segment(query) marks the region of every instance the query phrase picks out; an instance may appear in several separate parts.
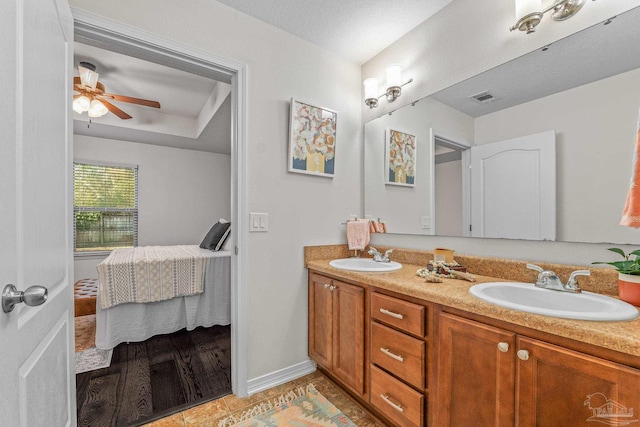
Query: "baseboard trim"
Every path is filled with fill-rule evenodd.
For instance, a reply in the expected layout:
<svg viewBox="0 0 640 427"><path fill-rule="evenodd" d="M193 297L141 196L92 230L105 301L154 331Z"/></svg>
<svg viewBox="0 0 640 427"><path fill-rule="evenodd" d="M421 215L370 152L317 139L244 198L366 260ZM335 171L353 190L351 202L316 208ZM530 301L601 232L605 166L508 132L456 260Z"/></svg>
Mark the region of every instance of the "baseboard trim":
<svg viewBox="0 0 640 427"><path fill-rule="evenodd" d="M259 377L248 380L248 394L251 395L288 382L314 372L316 369L316 364L310 360L305 361Z"/></svg>

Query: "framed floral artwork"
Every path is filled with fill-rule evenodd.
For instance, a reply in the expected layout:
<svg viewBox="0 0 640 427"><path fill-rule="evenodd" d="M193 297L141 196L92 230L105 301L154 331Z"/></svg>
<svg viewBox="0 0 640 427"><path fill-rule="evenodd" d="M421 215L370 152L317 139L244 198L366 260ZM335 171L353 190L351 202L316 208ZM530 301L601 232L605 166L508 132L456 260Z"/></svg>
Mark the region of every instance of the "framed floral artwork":
<svg viewBox="0 0 640 427"><path fill-rule="evenodd" d="M335 169L336 125L337 113L329 109L316 106L291 98L290 131L288 161L288 171L292 172L329 177L333 177Z"/></svg>
<svg viewBox="0 0 640 427"><path fill-rule="evenodd" d="M417 137L404 132L387 128L385 135L386 139L385 148L385 184L391 185L408 186L415 187Z"/></svg>

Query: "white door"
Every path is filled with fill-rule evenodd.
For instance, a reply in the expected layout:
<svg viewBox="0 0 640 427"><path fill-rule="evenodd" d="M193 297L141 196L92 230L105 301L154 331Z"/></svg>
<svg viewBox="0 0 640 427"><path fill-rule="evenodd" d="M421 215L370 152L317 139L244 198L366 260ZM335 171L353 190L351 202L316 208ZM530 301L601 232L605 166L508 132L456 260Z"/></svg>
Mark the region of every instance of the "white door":
<svg viewBox="0 0 640 427"><path fill-rule="evenodd" d="M472 236L536 240L556 240L556 173L555 150L555 131L547 131L540 133L471 148L471 200Z"/></svg>
<svg viewBox="0 0 640 427"><path fill-rule="evenodd" d="M13 283L19 292L35 284L48 288L48 300L42 305L30 307L20 302L9 314L0 309L0 426L67 426L76 424L73 318L72 249L71 120L70 116L73 36L73 21L67 0L4 1L0 18L0 91L2 95L0 106L0 289Z"/></svg>

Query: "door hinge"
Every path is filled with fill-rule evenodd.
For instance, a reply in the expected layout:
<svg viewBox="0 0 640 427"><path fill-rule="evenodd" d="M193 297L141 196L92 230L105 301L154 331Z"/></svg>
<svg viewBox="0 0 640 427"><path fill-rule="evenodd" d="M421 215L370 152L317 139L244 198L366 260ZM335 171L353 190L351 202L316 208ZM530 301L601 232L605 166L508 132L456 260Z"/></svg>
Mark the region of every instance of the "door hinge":
<svg viewBox="0 0 640 427"><path fill-rule="evenodd" d="M469 228L469 232L473 231L472 230L472 226L470 223Z"/></svg>
<svg viewBox="0 0 640 427"><path fill-rule="evenodd" d="M234 248L235 255L238 255L238 248L236 245Z"/></svg>

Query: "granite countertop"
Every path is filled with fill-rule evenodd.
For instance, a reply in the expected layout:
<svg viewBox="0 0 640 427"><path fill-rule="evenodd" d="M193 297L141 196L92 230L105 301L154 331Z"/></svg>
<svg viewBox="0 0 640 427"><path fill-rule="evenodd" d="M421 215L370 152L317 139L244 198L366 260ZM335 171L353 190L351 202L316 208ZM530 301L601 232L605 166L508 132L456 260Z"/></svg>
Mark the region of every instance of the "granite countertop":
<svg viewBox="0 0 640 427"><path fill-rule="evenodd" d="M452 279L443 279L443 283L429 283L415 273L425 265L400 262L404 265L401 270L387 273L369 273L340 270L329 266L330 259L315 259L307 257L305 266L317 272L328 274L405 295L498 320L586 343L627 354L640 357L640 318L631 321L601 322L565 319L528 313L496 306L476 298L469 294L468 290L473 284L495 281L510 281L506 279L474 274L476 282Z"/></svg>

